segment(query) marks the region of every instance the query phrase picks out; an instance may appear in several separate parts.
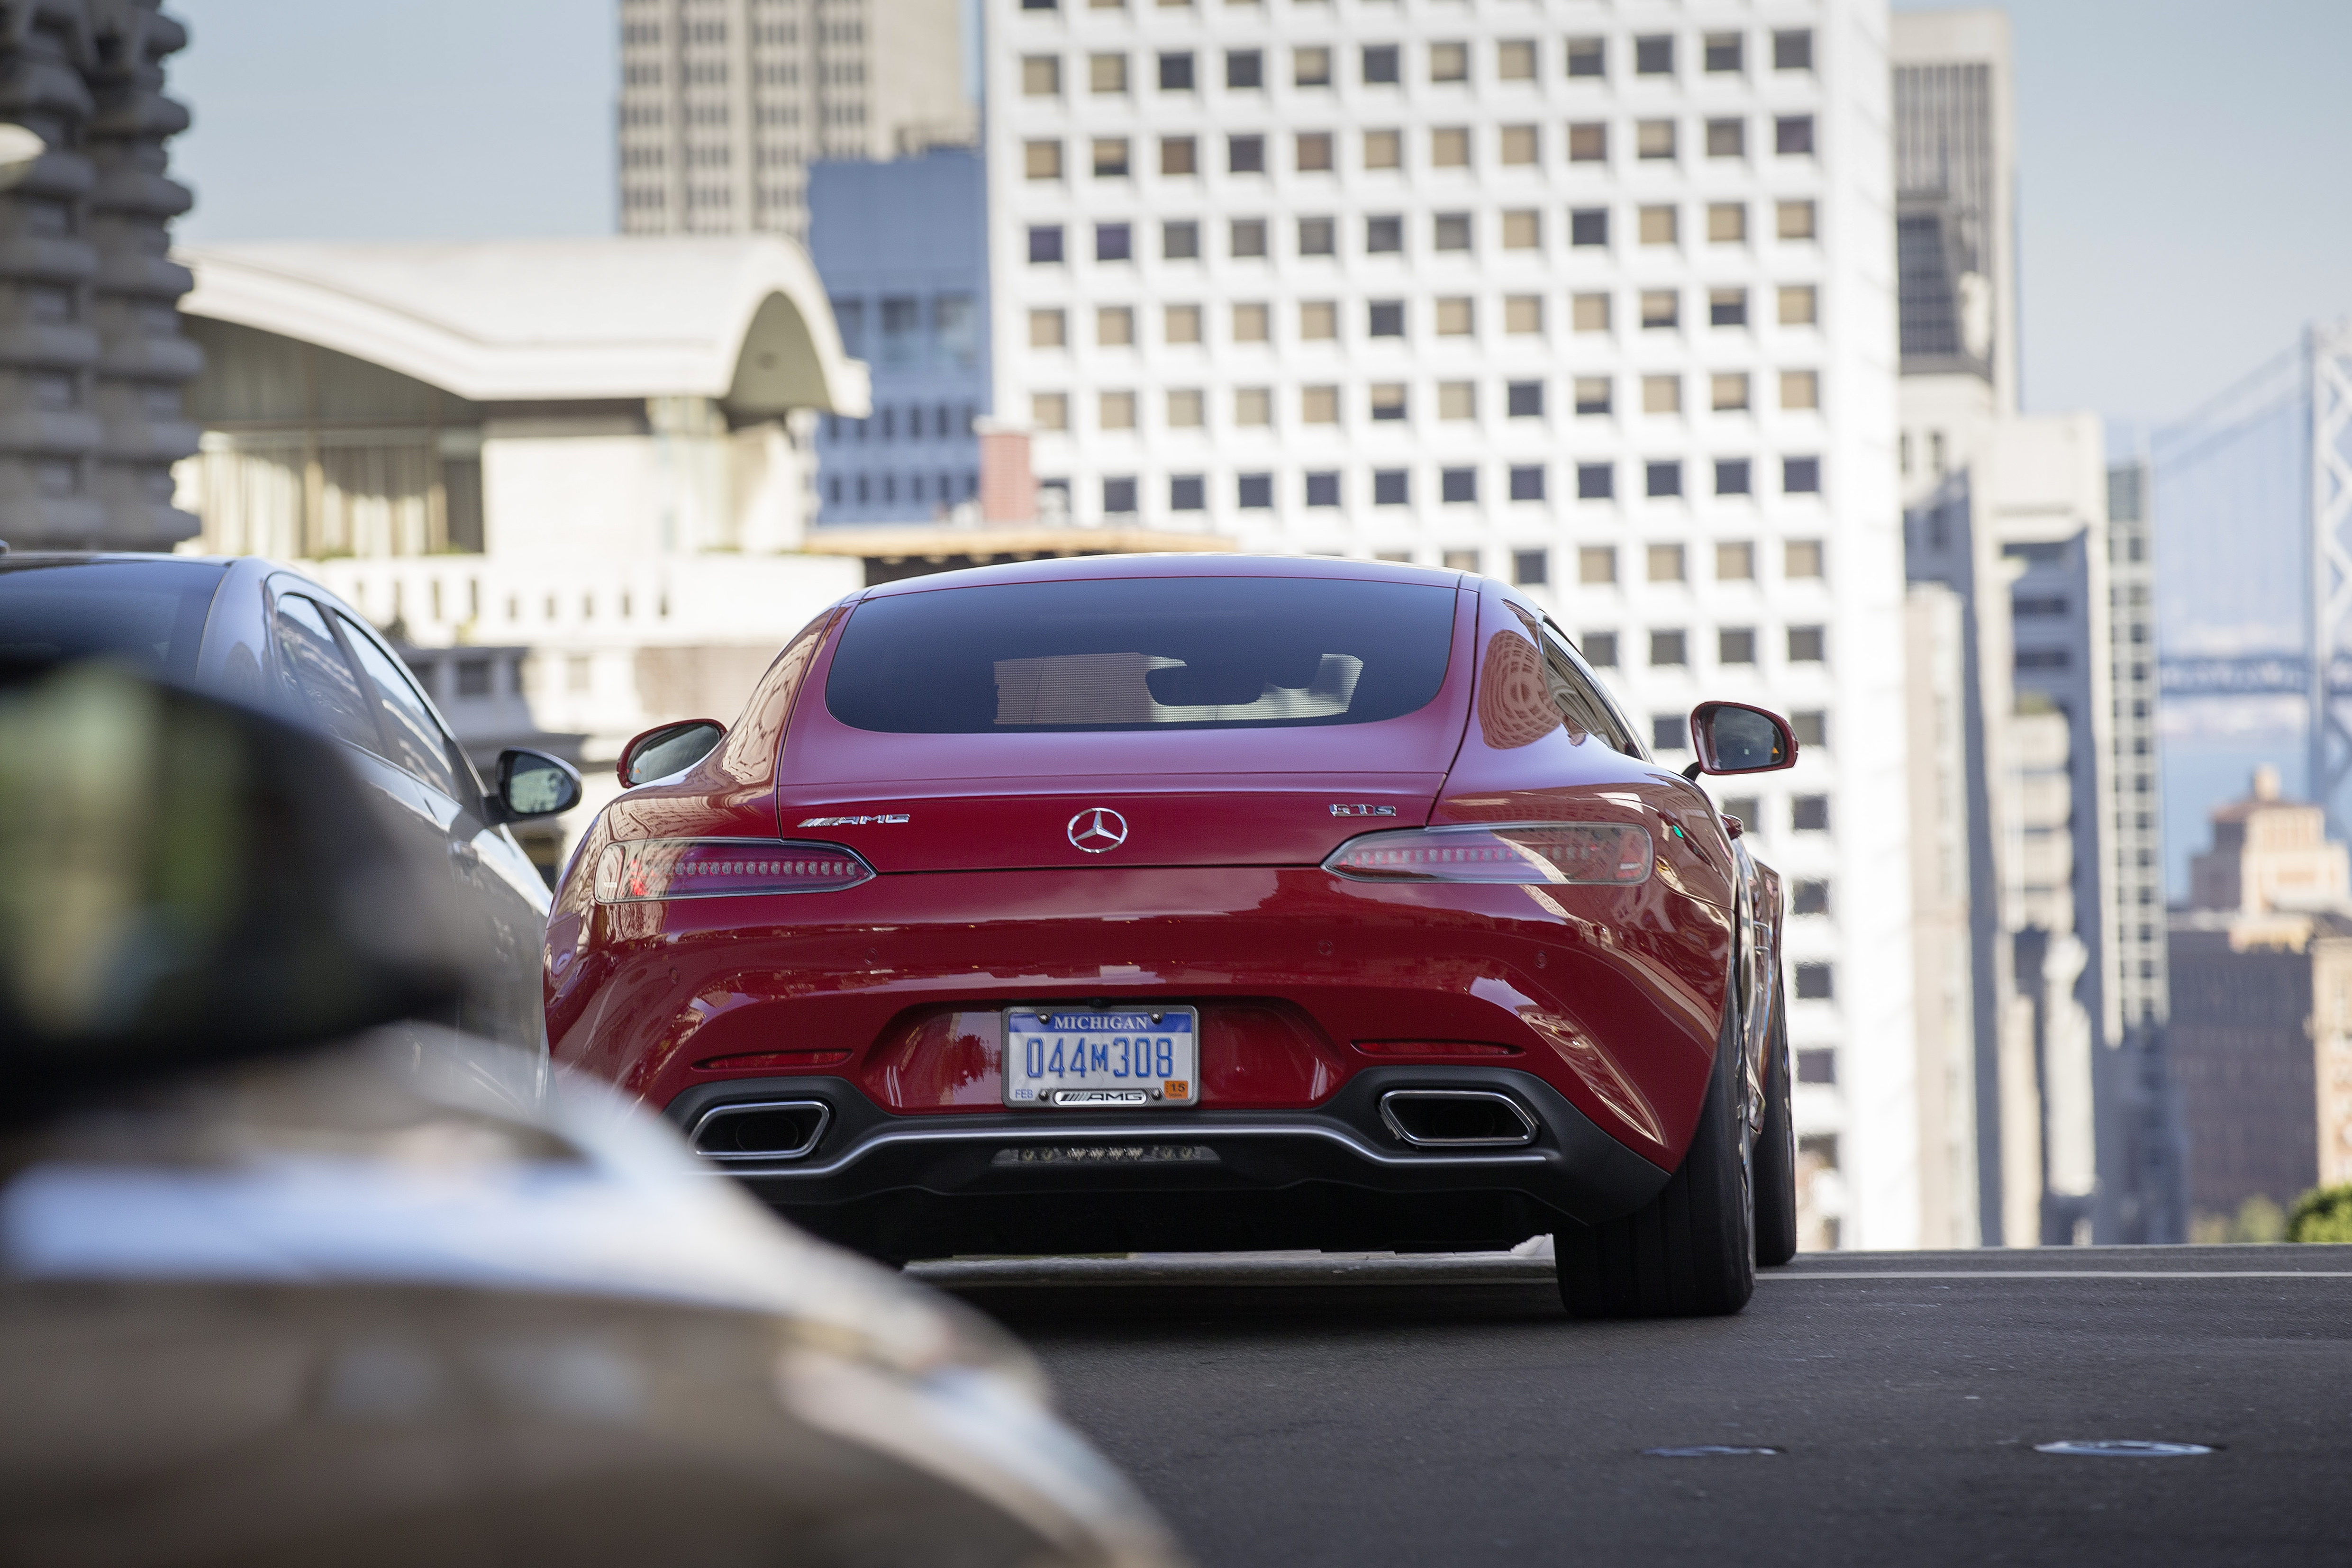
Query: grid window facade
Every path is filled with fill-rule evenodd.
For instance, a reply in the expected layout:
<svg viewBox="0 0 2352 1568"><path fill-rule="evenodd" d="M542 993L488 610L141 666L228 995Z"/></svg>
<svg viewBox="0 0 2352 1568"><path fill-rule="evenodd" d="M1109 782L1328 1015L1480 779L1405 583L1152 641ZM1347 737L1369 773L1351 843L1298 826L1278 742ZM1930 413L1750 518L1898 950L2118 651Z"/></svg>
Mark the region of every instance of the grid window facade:
<svg viewBox="0 0 2352 1568"><path fill-rule="evenodd" d="M1875 264L1887 224L1883 120L1888 73L1874 0L1821 0L1799 19L1740 5L1589 5L1535 8L1141 1L1032 12L992 0L986 29L995 408L1022 420L1039 393L1061 399L1062 426L1030 420L1034 472L1067 482L1072 522L1097 525L1105 478L1139 480L1120 527L1216 534L1246 550L1468 560L1511 580L1580 639L1639 723L1716 695L1836 721L1836 736L1759 788L1751 841L1786 877L1839 883L1836 913L1810 918L1789 959L1834 965L1846 988L1794 1046L1843 1051L1841 1018L1887 1014L1876 985L1908 963L1902 925L1827 819L1831 800L1869 811L1904 726L1897 689L1854 674L1902 666L1900 602L1849 611L1829 568L1885 559L1901 511L1874 424L1896 400L1883 323L1895 318L1895 280ZM1094 341L1101 307L1134 311L1131 347ZM1133 430L1097 426L1103 392L1135 393ZM1027 179L1023 146L1058 142L1061 175ZM1095 258L1102 224L1132 225L1129 260ZM1126 61L1123 89L1092 91L1094 56ZM1127 173L1096 176L1097 142L1125 141ZM1061 345L1031 338L1031 311L1064 313ZM1060 235L1053 260L1027 260L1032 229ZM1680 662L1652 662L1658 632L1681 634ZM1198 477L1201 508L1176 507L1177 480Z"/></svg>

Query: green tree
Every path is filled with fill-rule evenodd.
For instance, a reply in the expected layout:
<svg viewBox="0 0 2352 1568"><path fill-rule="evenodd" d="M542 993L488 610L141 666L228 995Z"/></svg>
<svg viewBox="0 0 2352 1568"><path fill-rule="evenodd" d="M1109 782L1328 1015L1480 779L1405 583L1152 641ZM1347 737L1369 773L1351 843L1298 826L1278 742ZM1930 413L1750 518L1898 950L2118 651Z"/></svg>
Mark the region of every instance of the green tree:
<svg viewBox="0 0 2352 1568"><path fill-rule="evenodd" d="M2352 1183L2327 1187L2315 1187L2303 1194L2296 1201L2287 1221L2285 1237L2289 1242L2314 1243L2352 1243Z"/></svg>

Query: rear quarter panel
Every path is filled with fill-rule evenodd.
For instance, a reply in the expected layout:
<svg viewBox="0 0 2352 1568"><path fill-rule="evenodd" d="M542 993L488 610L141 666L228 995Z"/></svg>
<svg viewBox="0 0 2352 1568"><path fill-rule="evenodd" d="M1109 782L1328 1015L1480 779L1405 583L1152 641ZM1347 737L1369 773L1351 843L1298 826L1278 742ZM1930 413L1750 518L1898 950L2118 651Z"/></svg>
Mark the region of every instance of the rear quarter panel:
<svg viewBox="0 0 2352 1568"><path fill-rule="evenodd" d="M1732 988L1741 870L1712 803L1696 785L1663 766L1618 751L1598 734L1570 729L1546 691L1540 650L1499 584L1489 584L1480 597L1475 694L1459 755L1432 815L1433 823L1573 821L1631 821L1648 830L1656 853L1654 873L1640 887L1550 886L1525 890L1558 926L1560 941L1614 971L1643 999L1641 1006L1581 985L1528 996L1518 1011L1599 1096L1606 1100L1631 1084L1655 1108L1675 1148L1681 1148L1696 1119Z"/></svg>
<svg viewBox="0 0 2352 1568"><path fill-rule="evenodd" d="M572 857L551 909L542 969L549 1040L560 1040L577 1024L610 965L610 956L598 963L592 940L597 910L593 898L593 870L604 847L616 841L673 836L768 838L777 835L775 777L781 744L813 661L845 611L845 604L829 608L790 641L760 681L725 739L708 757L673 779L641 786L618 797L597 818ZM611 915L641 926L658 917L659 904L616 909Z"/></svg>

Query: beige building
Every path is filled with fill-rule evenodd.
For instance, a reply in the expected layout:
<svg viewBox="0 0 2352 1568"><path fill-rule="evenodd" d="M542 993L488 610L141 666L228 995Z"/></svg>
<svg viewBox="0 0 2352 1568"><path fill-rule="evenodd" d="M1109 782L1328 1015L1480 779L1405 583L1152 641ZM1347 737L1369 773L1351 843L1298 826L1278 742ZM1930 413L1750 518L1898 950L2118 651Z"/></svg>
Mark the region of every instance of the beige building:
<svg viewBox="0 0 2352 1568"><path fill-rule="evenodd" d="M805 412L866 413L866 366L844 355L824 294L804 255L786 239L761 236L406 244L270 244L202 248L183 256L197 280L182 308L206 362L186 400L202 430L200 451L177 467L178 503L203 521L187 550L280 557L317 578L415 652L411 661L470 748L551 737L585 764L608 763L629 735L663 719L706 715L729 721L772 654L812 614L864 582L857 559L803 551L811 498ZM590 767L590 809L614 787L609 770Z"/></svg>
<svg viewBox="0 0 2352 1568"><path fill-rule="evenodd" d="M2189 1200L2200 1229L2216 1232L2252 1198L2284 1207L2308 1186L2352 1181L2352 887L2346 844L2326 840L2322 807L2282 798L2275 768L2258 769L2250 795L2212 811L2213 847L2192 859L2192 905L2171 916L2172 1051L2189 1141Z"/></svg>
<svg viewBox="0 0 2352 1568"><path fill-rule="evenodd" d="M2340 907L2352 901L2352 861L2344 843L2326 840L2324 808L2282 799L2277 768L2266 764L2255 771L2251 796L2214 810L2211 848L2190 858L2190 908L2257 916L2279 911L2308 911Z"/></svg>
<svg viewBox="0 0 2352 1568"><path fill-rule="evenodd" d="M961 8L956 0L621 0L621 83L617 123L620 227L628 235L773 233L807 237L806 165L820 159L890 159L973 138L976 121L965 97Z"/></svg>
<svg viewBox="0 0 2352 1568"><path fill-rule="evenodd" d="M1906 664L1912 697L1906 715L1909 755L1914 1027L1913 1041L1918 1144L1919 1246L1935 1249L1978 1243L1977 1083L1970 930L1969 863L1972 804L1967 787L1968 606L1962 596L1939 582L1911 584L1906 603Z"/></svg>

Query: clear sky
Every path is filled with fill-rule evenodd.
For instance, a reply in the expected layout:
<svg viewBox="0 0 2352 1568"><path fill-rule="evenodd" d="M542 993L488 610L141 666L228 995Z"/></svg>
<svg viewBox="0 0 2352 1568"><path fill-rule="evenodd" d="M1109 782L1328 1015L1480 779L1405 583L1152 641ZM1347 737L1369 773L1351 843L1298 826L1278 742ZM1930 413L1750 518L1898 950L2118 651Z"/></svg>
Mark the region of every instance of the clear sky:
<svg viewBox="0 0 2352 1568"><path fill-rule="evenodd" d="M2352 60L2352 0L2011 0L2018 45L2025 401L2035 411L2086 407L2119 419L2158 422L2176 417L2287 344L2306 319L2352 312L2352 172L2347 172L2345 63ZM457 237L612 232L616 10L614 0L174 0L194 42L171 67L171 89L194 110L196 127L173 144L174 172L195 187L199 204L179 230L186 240L278 237Z"/></svg>

